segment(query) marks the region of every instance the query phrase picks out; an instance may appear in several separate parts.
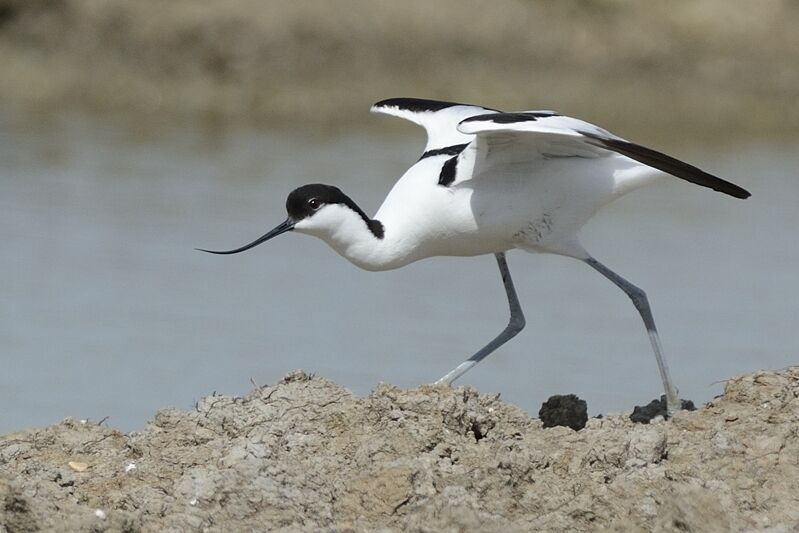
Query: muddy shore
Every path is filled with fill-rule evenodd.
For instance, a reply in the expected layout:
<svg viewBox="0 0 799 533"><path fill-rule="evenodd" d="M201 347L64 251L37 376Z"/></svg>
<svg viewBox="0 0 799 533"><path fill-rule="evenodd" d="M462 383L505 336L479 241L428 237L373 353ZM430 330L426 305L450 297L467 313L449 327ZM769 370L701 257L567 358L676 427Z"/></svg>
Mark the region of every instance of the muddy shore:
<svg viewBox="0 0 799 533"><path fill-rule="evenodd" d="M124 434L103 424L69 419L49 427L0 436L0 531L240 531L244 530L329 531L404 530L415 531L646 530L667 531L792 530L799 525L799 366L775 372L759 372L729 380L722 396L693 412L683 411L667 422L656 418L651 425L633 424L626 413L590 419L585 429L543 428L541 422L493 396L480 395L472 389L426 386L405 390L382 384L363 399L325 379L295 372L274 386L259 387L243 397L207 396L193 410L161 409L141 432Z"/></svg>

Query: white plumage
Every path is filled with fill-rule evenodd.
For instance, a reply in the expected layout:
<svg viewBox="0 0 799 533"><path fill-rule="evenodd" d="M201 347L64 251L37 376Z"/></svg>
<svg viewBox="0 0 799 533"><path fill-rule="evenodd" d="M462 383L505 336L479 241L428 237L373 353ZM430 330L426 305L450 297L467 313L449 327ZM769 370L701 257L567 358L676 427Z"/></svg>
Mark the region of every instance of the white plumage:
<svg viewBox="0 0 799 533"><path fill-rule="evenodd" d="M394 185L373 219L367 216L356 203L334 186L314 184L297 188L287 199L288 220L248 245L221 254L239 253L288 230L317 236L354 264L368 270L390 270L427 257L495 254L502 275L511 313L510 323L497 338L438 381L449 384L524 328L524 319L505 260L506 251L517 248L532 252L560 254L583 261L620 287L632 300L646 324L664 386L669 413L679 408L677 393L671 380L645 293L594 259L579 242L578 231L600 208L627 193L667 174L743 199L750 195L744 189L664 154L627 141L585 121L546 111L504 113L485 107L410 98L396 98L376 103L371 111L407 119L425 128L428 138L424 154Z"/></svg>

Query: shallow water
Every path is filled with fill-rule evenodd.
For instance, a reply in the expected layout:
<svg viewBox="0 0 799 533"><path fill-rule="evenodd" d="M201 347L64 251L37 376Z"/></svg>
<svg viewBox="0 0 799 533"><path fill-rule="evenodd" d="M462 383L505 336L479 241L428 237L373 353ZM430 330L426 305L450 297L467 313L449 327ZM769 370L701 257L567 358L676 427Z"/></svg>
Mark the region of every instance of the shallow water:
<svg viewBox="0 0 799 533"><path fill-rule="evenodd" d="M387 273L361 272L311 237L289 234L240 256L220 257L198 253L193 247L227 248L247 243L284 219L284 196L298 184L319 181L339 185L372 213L394 181L419 154L423 141L419 131L391 137L346 133L331 137L210 124L154 125L72 115L38 116L0 115L0 266L3 277L0 299L0 432L51 423L68 416L101 420L126 430L141 428L157 408L170 405L186 408L211 391L243 395L255 384L271 383L296 367L331 378L362 395L382 380L406 387L437 379L505 327L506 304L493 258L435 258ZM633 193L605 209L584 229L583 242L595 256L648 292L680 395L702 402L721 391L720 381L737 373L798 363L799 251L794 230L799 226L799 157L794 144L750 143L719 147L681 146L670 151L749 189L754 197L742 202L674 179ZM512 252L508 258L528 321L527 329L462 379L485 392L495 392L533 414L551 393L576 393L587 400L591 413L625 410L659 395L660 381L644 329L632 305L618 289L584 265L569 259Z"/></svg>

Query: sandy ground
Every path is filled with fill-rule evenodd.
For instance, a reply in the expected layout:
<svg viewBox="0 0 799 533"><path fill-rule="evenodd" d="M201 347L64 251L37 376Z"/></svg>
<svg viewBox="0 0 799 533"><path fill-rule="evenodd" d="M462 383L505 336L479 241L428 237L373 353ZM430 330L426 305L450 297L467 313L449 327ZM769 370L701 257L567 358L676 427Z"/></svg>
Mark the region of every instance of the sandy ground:
<svg viewBox="0 0 799 533"><path fill-rule="evenodd" d="M697 0L689 2L666 0L497 0L488 4L474 0L402 0L340 0L332 3L309 0L0 0L0 97L6 106L65 109L78 107L130 113L153 120L180 113L226 119L286 124L302 121L333 129L367 121L369 104L393 96L414 96L480 103L505 110L552 108L607 125L627 135L648 132L651 136L701 138L706 141L744 135L785 135L799 131L799 67L795 58L799 45L799 3L789 0Z"/></svg>
<svg viewBox="0 0 799 533"><path fill-rule="evenodd" d="M189 412L171 409L160 410L142 432L125 434L101 424L73 420L0 437L0 531L245 531L249 530L326 531L552 531L608 529L618 531L795 531L799 524L799 366L776 372L760 372L729 380L723 395L694 412L683 411L667 422L657 418L649 425L631 423L628 413L591 419L580 432L565 427L543 428L541 422L493 396L480 395L472 389L425 386L405 391L383 384L363 399L327 380L296 372L274 386L259 387L244 397L208 396Z"/></svg>

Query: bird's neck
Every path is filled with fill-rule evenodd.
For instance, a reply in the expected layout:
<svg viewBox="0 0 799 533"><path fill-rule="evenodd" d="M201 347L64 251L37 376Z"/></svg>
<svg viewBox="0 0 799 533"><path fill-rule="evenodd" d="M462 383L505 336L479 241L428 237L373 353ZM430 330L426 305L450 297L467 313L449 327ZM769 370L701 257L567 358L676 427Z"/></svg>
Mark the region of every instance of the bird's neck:
<svg viewBox="0 0 799 533"><path fill-rule="evenodd" d="M332 206L306 222L301 222L295 225L295 231L312 235L323 240L339 254L360 268L371 271L389 270L403 266L417 259L414 255L415 250L402 246L402 241L396 237L397 232L393 232L391 225L385 226L382 221L370 218L359 209L355 210L345 206ZM324 217L331 217L327 221Z"/></svg>
<svg viewBox="0 0 799 533"><path fill-rule="evenodd" d="M371 271L391 270L405 265L417 259L412 254L413 250L406 250L395 237L390 228L386 228L381 221L371 219L367 222L363 220L353 221L340 227L326 235L320 235L336 252L360 268Z"/></svg>

